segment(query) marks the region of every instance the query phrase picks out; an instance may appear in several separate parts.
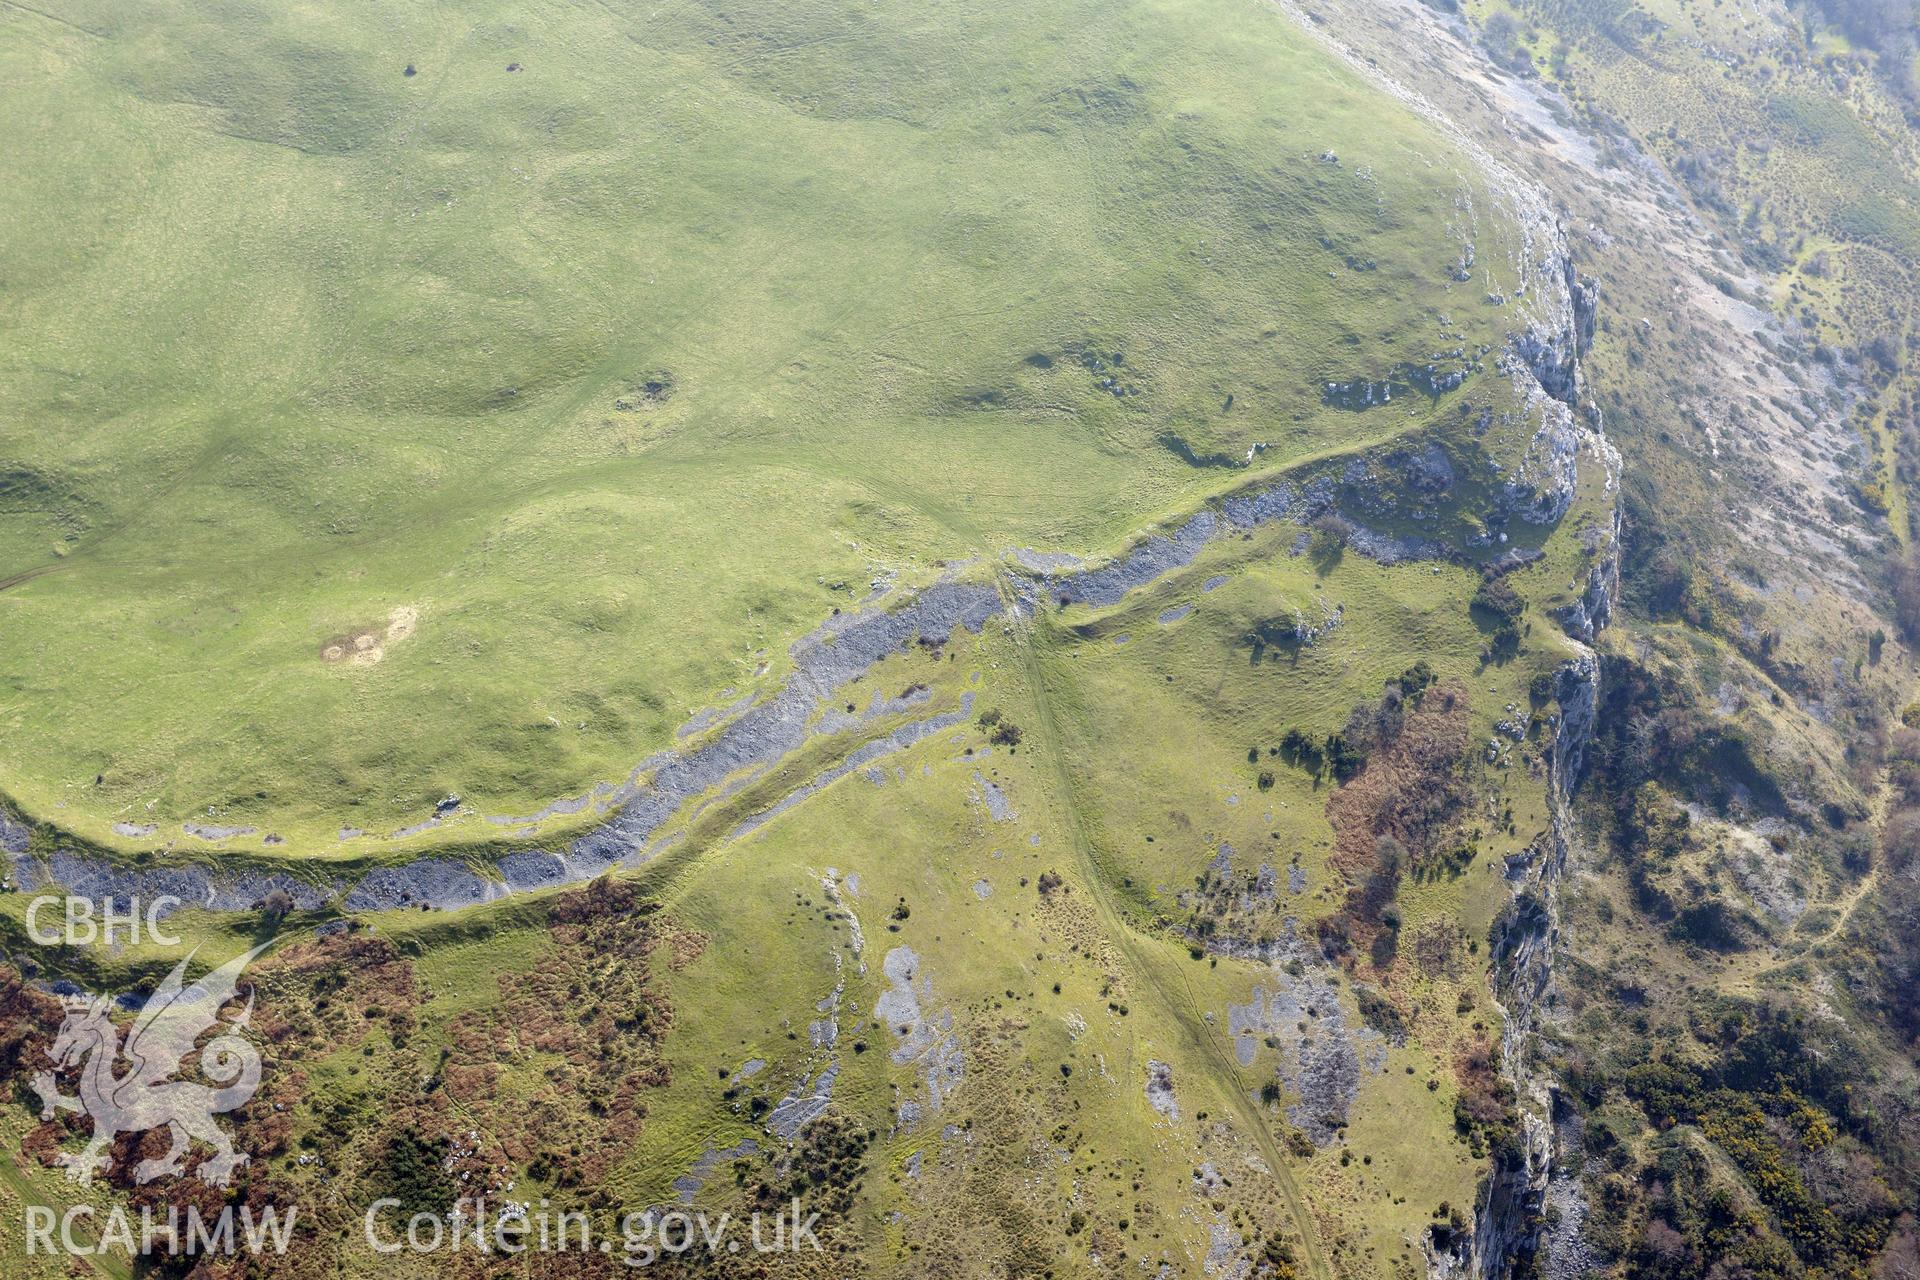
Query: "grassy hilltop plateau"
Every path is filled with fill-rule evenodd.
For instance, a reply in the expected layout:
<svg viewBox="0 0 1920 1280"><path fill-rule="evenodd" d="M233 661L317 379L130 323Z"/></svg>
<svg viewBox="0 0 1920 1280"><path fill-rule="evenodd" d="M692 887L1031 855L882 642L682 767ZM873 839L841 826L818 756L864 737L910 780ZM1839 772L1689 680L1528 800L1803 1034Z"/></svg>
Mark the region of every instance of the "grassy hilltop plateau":
<svg viewBox="0 0 1920 1280"><path fill-rule="evenodd" d="M1054 0L255 4L254 0L4 0L0 49L0 1275L52 1277L1394 1277L1920 1278L1920 14L1909 0ZM636 1214L744 1223L798 1206L817 1247L630 1249ZM522 1222L567 1213L610 1249L403 1248L407 1222ZM114 1223L187 1212L294 1215L284 1248L125 1239ZM139 1036L193 978L208 1009L167 1055ZM101 936L100 915L155 907L160 934Z"/></svg>

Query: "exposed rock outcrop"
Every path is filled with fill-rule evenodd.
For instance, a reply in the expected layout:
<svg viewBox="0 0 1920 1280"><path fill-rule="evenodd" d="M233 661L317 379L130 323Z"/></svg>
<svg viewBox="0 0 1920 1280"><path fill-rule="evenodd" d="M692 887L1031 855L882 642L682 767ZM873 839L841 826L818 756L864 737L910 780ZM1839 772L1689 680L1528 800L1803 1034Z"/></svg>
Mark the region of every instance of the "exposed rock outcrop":
<svg viewBox="0 0 1920 1280"><path fill-rule="evenodd" d="M920 642L943 645L957 628L975 632L1004 608L1003 598L992 585L948 581L929 587L904 607L838 616L794 645L795 670L774 697L743 708L701 745L649 758L610 799L620 807L613 817L557 852L529 848L501 858L493 874L452 858L430 857L368 871L357 877L337 874L298 878L286 872L241 864L149 866L65 850L41 859L28 854L27 828L0 828L0 848L10 855L15 883L28 890L58 885L80 896L122 904L171 897L210 911L245 911L276 889L291 893L297 910L317 910L336 902L351 912L423 907L452 910L494 900L510 893L586 881L644 852L652 835L693 798L787 756L817 733L847 727L837 720L823 728L821 714L837 690L865 673L876 662ZM972 702L968 694L959 709L903 726L857 749L832 778L965 719ZM874 716L894 714L926 701L920 696L875 701Z"/></svg>
<svg viewBox="0 0 1920 1280"><path fill-rule="evenodd" d="M1551 827L1540 858L1518 864L1511 873L1518 881L1515 900L1497 923L1493 940L1494 986L1506 1013L1501 1047L1503 1069L1521 1102L1521 1143L1518 1157L1498 1156L1477 1203L1472 1234L1428 1249L1430 1271L1437 1276L1474 1276L1486 1280L1501 1280L1515 1273L1516 1265L1541 1253L1585 1256L1578 1228L1586 1209L1577 1181L1556 1162L1555 1097L1552 1082L1529 1066L1529 1053L1554 977L1554 954L1558 929L1558 889L1573 842L1571 798L1582 772L1599 702L1601 666L1596 655L1588 651L1561 667L1555 686L1560 709L1550 760ZM1595 564L1580 614L1586 641L1606 622L1618 577L1617 535ZM1557 1208L1555 1234L1548 1234L1548 1202Z"/></svg>
<svg viewBox="0 0 1920 1280"><path fill-rule="evenodd" d="M11 854L25 853L29 845L30 832L28 827L3 809L0 809L0 852Z"/></svg>
<svg viewBox="0 0 1920 1280"><path fill-rule="evenodd" d="M136 904L155 911L155 918L163 918L177 908L175 904L222 912L250 910L274 891L290 894L295 910L316 910L340 890L339 881L325 877L298 878L285 872L237 868L222 869L196 864L169 866L127 866L62 850L41 859L27 855L14 858L13 877L17 886L27 893L57 884L74 895L125 910Z"/></svg>

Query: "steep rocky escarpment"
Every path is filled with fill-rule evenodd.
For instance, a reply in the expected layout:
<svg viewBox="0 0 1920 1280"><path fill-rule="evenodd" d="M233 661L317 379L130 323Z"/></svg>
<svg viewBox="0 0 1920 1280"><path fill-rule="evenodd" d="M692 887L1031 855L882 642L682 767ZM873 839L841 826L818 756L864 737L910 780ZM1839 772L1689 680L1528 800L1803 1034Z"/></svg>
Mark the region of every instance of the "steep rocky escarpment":
<svg viewBox="0 0 1920 1280"><path fill-rule="evenodd" d="M1835 63L1818 48L1832 37L1791 9L1671 5L1641 27L1594 25L1582 5L1441 6L1331 2L1315 5L1322 27L1546 187L1605 302L1580 276L1572 345L1543 330L1505 353L1542 396L1606 433L1619 452L1620 490L1609 519L1575 532L1605 550L1570 573L1554 619L1569 636L1600 651L1585 694L1561 680L1560 739L1585 748L1556 758L1554 834L1516 874L1516 902L1500 923L1496 982L1507 1017L1513 1081L1528 1117L1486 1189L1470 1240L1455 1232L1429 1256L1436 1273L1480 1276L1898 1274L1914 1255L1911 1029L1886 1011L1886 953L1899 950L1887 878L1909 862L1900 796L1920 747L1910 736L1913 665L1886 593L1888 562L1911 542L1909 445L1911 357L1873 343L1886 326L1910 327L1912 255L1848 244L1860 228L1818 218L1823 201L1902 176L1883 163L1814 192L1801 185L1808 139L1750 109L1790 101L1847 127L1880 118L1880 140L1911 155L1898 115L1878 116L1871 58ZM1734 153L1771 153L1766 165L1705 162L1705 135ZM1861 264L1842 289L1824 283L1840 261ZM1538 436L1549 474L1558 434ZM1690 104L1676 132L1670 105Z"/></svg>
<svg viewBox="0 0 1920 1280"><path fill-rule="evenodd" d="M1561 614L1562 625L1583 650L1561 667L1553 690L1558 707L1549 770L1550 827L1530 858L1509 864L1514 900L1494 925L1492 981L1504 1011L1501 1067L1519 1103L1517 1140L1495 1150L1492 1168L1481 1190L1470 1231L1438 1233L1426 1242L1430 1271L1439 1276L1507 1277L1534 1261L1543 1250L1572 1259L1585 1253L1577 1232L1586 1207L1579 1186L1556 1161L1556 1087L1551 1076L1534 1065L1534 1040L1554 986L1560 883L1577 840L1571 809L1595 726L1602 666L1588 646L1610 619L1618 592L1620 512L1616 503L1608 512L1609 534L1590 568L1582 595ZM1579 362L1594 329L1595 290L1580 283L1569 262L1567 328L1516 346L1542 391L1568 411L1576 407L1582 384ZM1618 456L1594 428L1590 457L1604 470L1607 492L1617 493ZM1562 429L1582 431L1570 415ZM1548 1240L1549 1216L1559 1224Z"/></svg>

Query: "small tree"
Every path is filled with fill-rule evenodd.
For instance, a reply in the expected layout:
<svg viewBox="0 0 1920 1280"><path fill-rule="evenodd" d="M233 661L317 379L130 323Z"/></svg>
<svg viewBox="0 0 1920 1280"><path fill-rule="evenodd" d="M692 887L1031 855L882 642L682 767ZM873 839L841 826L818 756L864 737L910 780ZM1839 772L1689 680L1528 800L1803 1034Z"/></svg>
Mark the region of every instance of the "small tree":
<svg viewBox="0 0 1920 1280"><path fill-rule="evenodd" d="M1309 553L1312 563L1324 573L1339 563L1352 532L1352 525L1336 511L1328 511L1312 520Z"/></svg>

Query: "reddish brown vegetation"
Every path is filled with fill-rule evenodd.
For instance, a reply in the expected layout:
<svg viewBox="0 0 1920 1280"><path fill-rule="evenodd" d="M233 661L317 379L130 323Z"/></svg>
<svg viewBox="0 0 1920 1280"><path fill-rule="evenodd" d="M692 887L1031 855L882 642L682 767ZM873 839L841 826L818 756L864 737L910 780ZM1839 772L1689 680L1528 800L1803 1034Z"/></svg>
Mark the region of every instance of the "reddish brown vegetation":
<svg viewBox="0 0 1920 1280"><path fill-rule="evenodd" d="M1374 748L1362 770L1330 795L1325 808L1335 834L1333 864L1351 880L1361 880L1373 866L1379 837L1390 836L1409 852L1415 871L1440 850L1443 838L1460 811L1466 790L1459 766L1467 744L1468 706L1466 692L1456 681L1434 687L1401 718L1396 731Z"/></svg>
<svg viewBox="0 0 1920 1280"><path fill-rule="evenodd" d="M0 963L0 1079L10 1079L23 1072L29 1075L41 1065L45 1050L61 1021L62 1009L57 999L27 985L19 971L10 965Z"/></svg>
<svg viewBox="0 0 1920 1280"><path fill-rule="evenodd" d="M644 1090L669 1084L670 1071L658 1045L673 1023L670 1002L650 985L651 956L662 949L669 968L681 968L699 955L706 938L659 919L629 884L602 880L556 899L548 917L555 950L529 973L501 976L499 1004L461 1016L450 1027L454 1048L444 1070L446 1092L500 1142L508 1159L520 1164L542 1156L554 1182L566 1187L597 1185L630 1150L646 1112ZM505 1103L496 1097L502 1064L537 1064L540 1083Z"/></svg>
<svg viewBox="0 0 1920 1280"><path fill-rule="evenodd" d="M1457 1117L1463 1117L1473 1125L1495 1127L1510 1121L1512 1091L1502 1075L1490 1045L1483 1040L1468 1045L1454 1061L1454 1074L1460 1090L1456 1110Z"/></svg>
<svg viewBox="0 0 1920 1280"><path fill-rule="evenodd" d="M1458 681L1430 687L1417 701L1402 702L1394 691L1366 716L1356 715L1350 734L1365 733L1371 742L1364 767L1329 796L1325 809L1336 838L1330 864L1346 878L1350 887L1340 912L1317 923L1321 944L1328 954L1346 956L1364 949L1380 971L1391 965L1397 950L1398 918L1390 905L1403 872L1419 872L1435 861L1464 805L1467 790L1460 766L1467 742L1468 700Z"/></svg>
<svg viewBox="0 0 1920 1280"><path fill-rule="evenodd" d="M446 1147L446 1176L467 1192L499 1192L498 1181L532 1160L541 1174L595 1206L605 1200L604 1180L632 1148L645 1109L644 1091L669 1079L659 1042L672 1023L671 1006L652 983L656 953L663 969L681 970L701 955L708 939L658 916L629 886L605 880L553 899L548 921L554 948L532 972L499 977L500 1002L449 1022L451 1049L442 1061L422 1059L415 1045L424 1000L411 963L394 944L374 934L351 931L288 945L248 969L240 996L254 998L250 1033L262 1052L262 1086L245 1107L220 1120L251 1159L223 1191L188 1175L133 1187L133 1166L169 1145L164 1130L121 1137L110 1176L135 1209L151 1205L158 1217L193 1206L210 1222L224 1206L298 1206L297 1243L285 1257L147 1258L153 1276L237 1280L243 1275L317 1278L335 1273L340 1243L360 1230L353 1206L366 1203L390 1135L406 1130ZM0 964L0 1085L16 1086L39 1069L64 1011L57 1000L27 985L16 970ZM85 1118L65 1117L30 1130L24 1150L45 1164L88 1129ZM622 1274L616 1261L574 1253L546 1259L512 1274L583 1276ZM311 1091L305 1066L349 1053L364 1092ZM296 1135L325 1182L288 1168L286 1157ZM450 1274L495 1274L497 1260L449 1258ZM196 1147L185 1162L189 1173L207 1154Z"/></svg>

